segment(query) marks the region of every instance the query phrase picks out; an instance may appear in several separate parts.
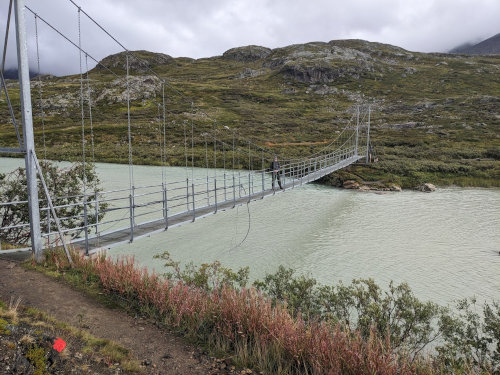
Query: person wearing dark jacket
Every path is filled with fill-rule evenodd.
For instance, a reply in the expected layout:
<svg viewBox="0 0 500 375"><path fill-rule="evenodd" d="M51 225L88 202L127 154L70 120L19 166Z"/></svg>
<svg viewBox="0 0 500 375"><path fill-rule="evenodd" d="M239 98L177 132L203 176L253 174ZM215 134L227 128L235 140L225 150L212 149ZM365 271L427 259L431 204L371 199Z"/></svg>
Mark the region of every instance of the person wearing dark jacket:
<svg viewBox="0 0 500 375"><path fill-rule="evenodd" d="M270 165L270 169L272 173L272 187L273 191L275 188L275 182L276 178L277 178L280 189L283 189L280 176L280 164L278 160L277 156L274 156L274 161L272 161Z"/></svg>

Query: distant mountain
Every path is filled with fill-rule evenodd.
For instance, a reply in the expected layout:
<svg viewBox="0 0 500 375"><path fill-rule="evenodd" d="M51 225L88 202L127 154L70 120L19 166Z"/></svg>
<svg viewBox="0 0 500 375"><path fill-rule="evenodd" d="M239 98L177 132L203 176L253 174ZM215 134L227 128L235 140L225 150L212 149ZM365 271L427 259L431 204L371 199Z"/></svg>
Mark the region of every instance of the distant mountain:
<svg viewBox="0 0 500 375"><path fill-rule="evenodd" d="M449 51L450 53L459 54L489 55L500 54L500 33L496 35L481 42L476 44L472 44L468 43L457 47Z"/></svg>
<svg viewBox="0 0 500 375"><path fill-rule="evenodd" d="M18 79L18 70L16 69L5 69L3 73L5 79ZM30 79L36 77L37 75L37 73L33 71L29 70Z"/></svg>

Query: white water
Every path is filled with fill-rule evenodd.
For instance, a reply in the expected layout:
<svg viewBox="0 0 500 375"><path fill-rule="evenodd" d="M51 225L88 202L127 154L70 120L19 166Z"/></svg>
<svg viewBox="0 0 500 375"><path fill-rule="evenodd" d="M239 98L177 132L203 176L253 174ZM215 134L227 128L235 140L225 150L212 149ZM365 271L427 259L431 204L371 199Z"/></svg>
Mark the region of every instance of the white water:
<svg viewBox="0 0 500 375"><path fill-rule="evenodd" d="M384 288L392 279L396 282L407 281L419 298L445 304L460 298L475 296L481 301L500 300L500 189L475 189L445 188L429 194L407 191L399 193L378 194L344 190L315 185L308 185L250 204L250 231L246 240L238 246L247 233L249 218L246 206L219 213L135 242L113 248L109 254L133 254L139 263L162 271L161 261L153 259L154 255L168 250L174 259L198 264L218 260L225 266L233 268L249 266L252 278L262 278L266 272L274 272L280 264L296 269L298 273L308 274L322 283L349 282L354 278L373 278ZM97 168L105 190L128 186L128 165L97 164ZM161 167L134 166L136 185L161 183ZM1 158L0 173L23 165L23 160ZM167 178L175 181L186 177L184 168L167 168ZM207 173L199 170L194 173Z"/></svg>

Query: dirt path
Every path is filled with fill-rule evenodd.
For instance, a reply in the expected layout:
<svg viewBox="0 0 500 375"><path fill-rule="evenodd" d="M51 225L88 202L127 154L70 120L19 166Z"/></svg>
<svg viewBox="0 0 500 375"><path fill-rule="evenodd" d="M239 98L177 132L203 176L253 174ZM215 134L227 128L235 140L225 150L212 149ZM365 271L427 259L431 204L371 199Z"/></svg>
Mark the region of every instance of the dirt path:
<svg viewBox="0 0 500 375"><path fill-rule="evenodd" d="M143 320L133 318L122 311L110 309L101 305L81 292L73 289L62 282L48 277L40 273L22 268L18 263L0 259L0 298L7 302L12 297L22 297L22 305L35 307L46 312L59 320L80 328L86 329L95 336L112 340L131 350L139 361L145 364L145 374L184 374L188 375L209 374L225 374L238 373L229 370L229 366L214 365L214 361L203 355L195 347L188 345L180 338Z"/></svg>

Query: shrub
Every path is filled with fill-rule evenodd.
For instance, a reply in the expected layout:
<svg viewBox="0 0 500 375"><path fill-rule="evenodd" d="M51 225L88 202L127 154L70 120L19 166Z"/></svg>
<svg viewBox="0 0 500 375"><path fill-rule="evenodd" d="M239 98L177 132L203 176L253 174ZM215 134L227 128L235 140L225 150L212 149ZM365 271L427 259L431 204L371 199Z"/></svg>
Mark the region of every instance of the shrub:
<svg viewBox="0 0 500 375"><path fill-rule="evenodd" d="M254 284L260 289L234 286L238 273L222 271L219 263L197 267L189 266L181 272L177 263L164 254L168 266L177 269L169 278L159 276L135 265L133 258L110 259L102 256L92 259L74 255L75 269L65 271L93 275L105 291L126 301L131 306L138 306L152 316L199 343L207 344L215 351L232 352L236 363L255 367L266 373L295 374L412 374L463 373L474 367L478 372L494 373L498 359L498 328L500 320L500 309L497 303L485 308L485 319L481 324L480 316L468 313L470 305L464 304L459 306L465 314L458 317L432 303L424 303L417 300L406 283L396 286L391 283L388 291L384 292L371 280L355 280L350 285L320 286L312 278L294 276L294 271L280 267L277 272ZM423 348L442 334L444 340L436 356L424 356L420 354ZM60 251L54 257L63 257ZM58 264L64 264L64 258Z"/></svg>
<svg viewBox="0 0 500 375"><path fill-rule="evenodd" d="M84 169L83 163L77 163L68 168L60 169L55 163L43 161L41 165L46 183L54 205L63 207L55 209L58 216L64 219L64 228L79 228L84 225L83 188L85 178L86 188L93 193L99 191L99 180L93 165L87 164ZM28 203L19 203L0 206L0 227L11 227L7 229L0 229L0 239L8 243L19 245L27 244L30 239L30 231L29 226L16 227L17 225L29 223ZM7 175L0 175L0 201L5 202L24 201L28 200L25 168L19 168ZM40 224L43 232L48 233L49 229L47 221L48 210L40 210ZM95 203L87 203L88 222L95 222ZM42 185L39 179L38 184L38 190L40 194L40 209L47 206ZM99 203L99 220L102 220L107 203ZM82 233L82 229L71 232L71 236L75 237ZM54 198L56 192L65 197L59 198ZM52 221L52 231L55 225Z"/></svg>

